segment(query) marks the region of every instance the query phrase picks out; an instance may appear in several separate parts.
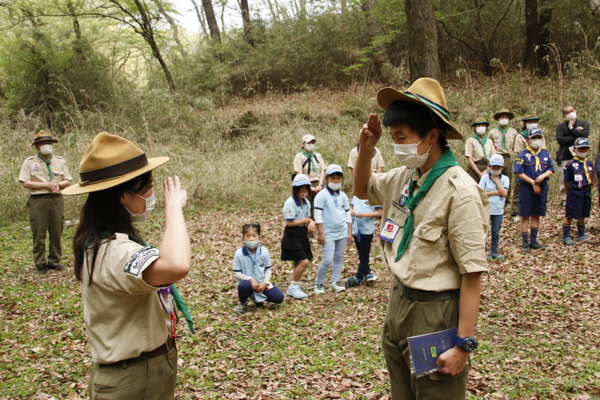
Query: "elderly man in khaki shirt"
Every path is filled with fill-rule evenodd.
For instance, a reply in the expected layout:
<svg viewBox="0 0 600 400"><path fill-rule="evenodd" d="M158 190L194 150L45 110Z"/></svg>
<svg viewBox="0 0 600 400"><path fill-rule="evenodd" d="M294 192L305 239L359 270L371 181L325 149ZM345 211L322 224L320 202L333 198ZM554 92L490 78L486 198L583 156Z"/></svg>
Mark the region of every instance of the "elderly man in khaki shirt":
<svg viewBox="0 0 600 400"><path fill-rule="evenodd" d="M442 88L436 80L421 77L404 93L388 87L377 94L378 103L386 111L382 123L389 128L397 158L404 166L383 174L372 174L370 167L371 152L381 137L382 131L376 114L371 114L362 131L360 139L361 146L354 175L354 194L360 198L368 198L374 204L383 205L384 228L380 236L384 261L395 279L390 295L382 338L382 345L390 377L393 399L464 399L468 372L470 368L469 353L478 347L473 337L478 314L481 286L481 273L488 270L485 252L485 241L489 218L489 202L486 195L458 164L445 139L462 139L461 134L450 124L448 110ZM412 373L407 338L448 329L457 326L458 332L454 347L437 357L438 370L430 375L418 378Z"/></svg>
<svg viewBox="0 0 600 400"><path fill-rule="evenodd" d="M33 256L37 274L45 274L47 269L64 270L60 263L62 253L61 238L63 227L64 202L60 191L69 186L73 178L69 174L66 159L52 154L52 144L59 142L47 132L42 130L36 134L33 144L38 151L38 155L27 158L22 165L18 179L29 194L28 204L30 227L33 234ZM48 260L46 263L45 244L47 231L49 235L49 251Z"/></svg>

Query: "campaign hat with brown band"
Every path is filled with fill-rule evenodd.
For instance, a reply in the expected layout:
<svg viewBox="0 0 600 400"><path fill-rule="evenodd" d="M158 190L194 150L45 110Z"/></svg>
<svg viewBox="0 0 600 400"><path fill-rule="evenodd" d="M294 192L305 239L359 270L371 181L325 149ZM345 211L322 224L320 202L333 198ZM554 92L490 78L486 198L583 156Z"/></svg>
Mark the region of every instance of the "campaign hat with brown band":
<svg viewBox="0 0 600 400"><path fill-rule="evenodd" d="M128 181L156 168L169 161L169 157L147 158L145 153L131 142L121 137L103 132L95 137L82 158L79 165L80 182L61 191L63 195L76 195L104 190Z"/></svg>
<svg viewBox="0 0 600 400"><path fill-rule="evenodd" d="M418 78L406 91L402 92L390 87L381 89L377 94L377 100L379 105L385 110L395 101L406 101L424 105L431 113L435 113L446 125L446 127L438 127L443 135L448 139L455 139L462 140L463 136L459 132L450 122L450 115L443 90L441 86L437 80L429 78Z"/></svg>
<svg viewBox="0 0 600 400"><path fill-rule="evenodd" d="M514 114L507 109L502 109L500 110L494 114L494 119L497 120L499 119L501 115L508 115L509 119L510 120L514 118Z"/></svg>
<svg viewBox="0 0 600 400"><path fill-rule="evenodd" d="M484 116L479 116L472 124L473 127L478 124L484 124L488 126L490 125L488 122L486 117Z"/></svg>
<svg viewBox="0 0 600 400"><path fill-rule="evenodd" d="M40 130L35 136L33 143L32 141L32 146L45 141L49 141L52 143L58 143L58 140L54 139L51 134L43 130Z"/></svg>

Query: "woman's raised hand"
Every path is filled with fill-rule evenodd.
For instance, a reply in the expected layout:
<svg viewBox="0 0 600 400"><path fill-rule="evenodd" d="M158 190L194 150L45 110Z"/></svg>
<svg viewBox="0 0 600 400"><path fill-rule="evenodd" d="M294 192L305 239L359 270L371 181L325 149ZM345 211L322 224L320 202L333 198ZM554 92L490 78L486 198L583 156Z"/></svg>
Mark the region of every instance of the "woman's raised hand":
<svg viewBox="0 0 600 400"><path fill-rule="evenodd" d="M178 175L173 178L169 177L163 183L164 192L163 197L165 209L171 207L175 207L179 209L183 209L187 202L187 194L185 190L181 189L180 181Z"/></svg>

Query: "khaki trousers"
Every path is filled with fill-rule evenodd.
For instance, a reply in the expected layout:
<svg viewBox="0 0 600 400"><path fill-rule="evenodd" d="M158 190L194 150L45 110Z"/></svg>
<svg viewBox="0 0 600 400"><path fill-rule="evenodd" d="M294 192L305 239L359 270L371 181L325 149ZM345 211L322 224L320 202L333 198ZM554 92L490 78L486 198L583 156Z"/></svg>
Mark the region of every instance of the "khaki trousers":
<svg viewBox="0 0 600 400"><path fill-rule="evenodd" d="M126 361L115 365L106 366L94 363L89 382L89 399L94 400L170 400L174 399L177 368L177 350L175 346L165 354L143 361L128 365Z"/></svg>
<svg viewBox="0 0 600 400"><path fill-rule="evenodd" d="M469 165L466 172L475 180L478 185L480 181L480 179L476 172ZM477 161L475 163L479 170L481 172L487 169L488 165L489 164L485 161Z"/></svg>
<svg viewBox="0 0 600 400"><path fill-rule="evenodd" d="M56 266L60 264L62 252L61 243L61 235L63 230L64 214L64 201L62 195L58 194L43 194L30 196L27 203L29 211L30 228L33 235L33 254L34 264L39 268L46 262L45 245L47 231L49 234L49 245L48 266Z"/></svg>
<svg viewBox="0 0 600 400"><path fill-rule="evenodd" d="M557 172L559 180L559 196L561 200L561 201L566 202L567 196L567 192L565 191L564 182L564 169L569 160L565 161L564 160L559 164L557 166Z"/></svg>
<svg viewBox="0 0 600 400"><path fill-rule="evenodd" d="M510 155L505 155L503 154L504 161L504 165L503 174L507 176L509 179L509 184L508 195L507 195L505 204L510 206L512 197L511 194L511 190L514 186L513 181L514 180L513 173L513 164L512 159Z"/></svg>
<svg viewBox="0 0 600 400"><path fill-rule="evenodd" d="M444 400L465 399L467 379L471 365L469 360L463 372L453 377L447 374L435 373L419 378L411 374L410 361L410 354L407 337L449 329L458 325L459 298L433 302L418 302L403 296L401 288L395 283L391 289L382 337L382 347L390 377L392 400L409 400L413 399L428 400Z"/></svg>

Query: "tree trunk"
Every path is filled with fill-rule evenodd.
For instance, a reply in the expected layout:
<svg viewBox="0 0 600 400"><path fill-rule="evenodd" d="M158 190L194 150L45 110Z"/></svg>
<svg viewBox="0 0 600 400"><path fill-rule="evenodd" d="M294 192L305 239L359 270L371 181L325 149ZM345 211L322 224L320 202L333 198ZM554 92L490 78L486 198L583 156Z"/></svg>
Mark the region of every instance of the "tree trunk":
<svg viewBox="0 0 600 400"><path fill-rule="evenodd" d="M221 38L220 34L219 29L212 5L211 0L202 0L202 4L205 12L206 18L209 28L211 37L214 42L219 43L221 42Z"/></svg>
<svg viewBox="0 0 600 400"><path fill-rule="evenodd" d="M252 35L251 30L251 25L249 9L248 0L241 0L241 7L243 22L244 38L247 43L254 48L254 44Z"/></svg>
<svg viewBox="0 0 600 400"><path fill-rule="evenodd" d="M165 18L170 25L173 31L173 38L176 43L181 54L183 58L187 58L187 54L179 39L178 28L177 24L166 11L162 5L161 0L153 0L157 7L158 7L159 11Z"/></svg>
<svg viewBox="0 0 600 400"><path fill-rule="evenodd" d="M440 75L437 42L437 32L435 23L434 6L434 0L405 0L405 10L407 18L407 23L409 43L409 54L410 76L412 82L421 77L427 77L439 80Z"/></svg>
<svg viewBox="0 0 600 400"><path fill-rule="evenodd" d="M535 50L536 46L539 42L539 26L537 6L537 0L525 0L525 13L526 35L526 45L523 63L526 68L536 68L536 57Z"/></svg>
<svg viewBox="0 0 600 400"><path fill-rule="evenodd" d="M205 18L204 17L202 13L195 0L190 0L193 4L198 18L201 25L202 31L205 37L208 37L208 35Z"/></svg>
<svg viewBox="0 0 600 400"><path fill-rule="evenodd" d="M68 0L67 3L67 8L72 20L74 33L75 33L76 40L73 46L74 53L82 60L86 60L82 45L83 45L82 38L82 34L80 26L78 19L77 14L73 5L72 1Z"/></svg>
<svg viewBox="0 0 600 400"><path fill-rule="evenodd" d="M394 84L395 82L393 70L393 66L388 56L384 43L380 42L376 49L375 55L379 68L381 74L385 82L383 83ZM363 0L362 7L366 20L369 35L371 41L380 36L381 36L381 30L377 20L373 14L372 0Z"/></svg>
<svg viewBox="0 0 600 400"><path fill-rule="evenodd" d="M278 20L278 16L273 6L273 2L271 0L267 0L268 5L271 13L273 22L277 22Z"/></svg>

